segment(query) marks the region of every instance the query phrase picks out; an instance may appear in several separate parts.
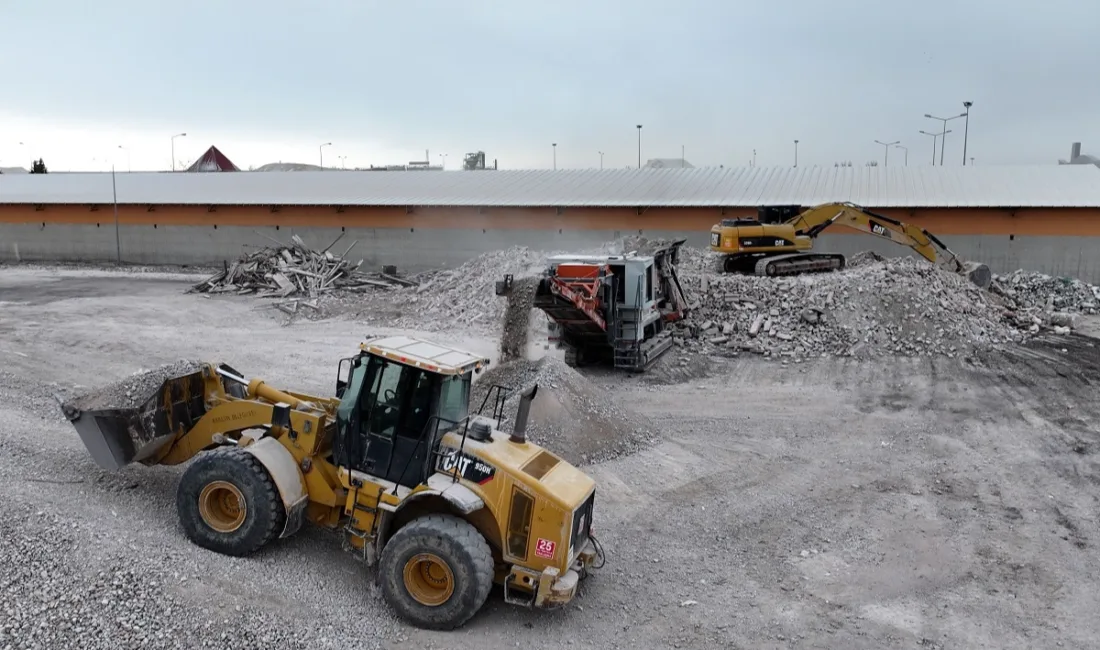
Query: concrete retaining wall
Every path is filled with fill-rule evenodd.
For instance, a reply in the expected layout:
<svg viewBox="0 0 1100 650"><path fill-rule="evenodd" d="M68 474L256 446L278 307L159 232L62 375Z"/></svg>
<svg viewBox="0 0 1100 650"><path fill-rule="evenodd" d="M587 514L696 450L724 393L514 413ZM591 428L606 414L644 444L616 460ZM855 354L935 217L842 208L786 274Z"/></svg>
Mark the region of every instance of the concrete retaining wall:
<svg viewBox="0 0 1100 650"><path fill-rule="evenodd" d="M341 253L353 241L359 240L350 257L363 259L367 269L391 263L409 272L456 265L487 251L518 245L546 251L579 250L638 231L602 230L569 231L524 229L505 230L370 228L347 228L343 238L333 249ZM144 264L219 265L255 248L273 244L262 235L285 242L296 233L312 247L324 248L340 235L342 228L328 227L307 228L222 226L124 225L118 229L118 243L123 262ZM986 235L957 235L943 238L963 258L984 261L996 274L1024 268L1054 275L1067 275L1100 284L1100 238L1090 237ZM0 223L0 261L115 261L116 239L113 223L87 224L26 224ZM821 235L816 250L851 254L870 249L887 256L906 255L906 249L867 235L849 234ZM640 232L649 237L685 237L692 246L706 247L708 232L658 230Z"/></svg>

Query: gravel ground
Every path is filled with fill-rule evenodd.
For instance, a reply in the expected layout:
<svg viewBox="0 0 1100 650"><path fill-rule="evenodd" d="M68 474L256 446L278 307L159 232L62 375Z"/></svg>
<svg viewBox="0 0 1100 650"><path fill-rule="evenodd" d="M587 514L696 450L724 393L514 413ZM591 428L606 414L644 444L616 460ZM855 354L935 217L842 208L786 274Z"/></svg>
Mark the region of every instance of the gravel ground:
<svg viewBox="0 0 1100 650"><path fill-rule="evenodd" d="M584 584L578 601L562 611L534 612L507 606L498 593L468 626L454 633L426 633L393 620L367 570L340 549L338 537L311 528L243 560L217 555L188 544L175 518L174 493L181 468L133 466L111 473L97 469L53 399L185 357L221 361L274 383L313 392L331 392L337 360L348 355L365 335L387 331L340 319L282 325L246 299L183 295L186 282L7 268L0 270L0 563L0 648L191 648L197 647L330 648L789 648L1082 648L1100 645L1097 539L1100 433L1095 387L1100 380L1100 359L1093 338L1044 336L1025 347L1008 345L950 358L815 359L785 366L747 354L665 386L628 376L588 375L589 385L620 408L657 426L662 435L637 451L585 467L599 483L594 529L609 553L607 565ZM498 342L451 327L431 336L497 358Z"/></svg>

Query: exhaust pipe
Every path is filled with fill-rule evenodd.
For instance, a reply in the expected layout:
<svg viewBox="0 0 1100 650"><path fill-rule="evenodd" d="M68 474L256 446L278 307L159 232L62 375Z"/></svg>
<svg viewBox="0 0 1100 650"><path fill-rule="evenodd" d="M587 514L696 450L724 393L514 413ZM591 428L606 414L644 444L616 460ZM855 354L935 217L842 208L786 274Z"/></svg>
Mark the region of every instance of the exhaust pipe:
<svg viewBox="0 0 1100 650"><path fill-rule="evenodd" d="M512 442L518 444L524 444L526 440L525 432L531 404L538 390L538 385L536 384L522 393L518 408L513 431L509 439Z"/></svg>

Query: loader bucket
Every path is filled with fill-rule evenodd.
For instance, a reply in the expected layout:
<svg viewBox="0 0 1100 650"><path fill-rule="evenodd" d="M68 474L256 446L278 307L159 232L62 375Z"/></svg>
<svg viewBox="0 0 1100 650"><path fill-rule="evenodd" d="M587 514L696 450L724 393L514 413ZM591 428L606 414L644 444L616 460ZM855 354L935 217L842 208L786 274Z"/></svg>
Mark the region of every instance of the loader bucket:
<svg viewBox="0 0 1100 650"><path fill-rule="evenodd" d="M62 405L62 410L73 425L85 446L97 464L104 469L115 470L134 462L154 465L174 441L189 430L206 412L204 392L203 369L192 373L167 379L151 394L135 396L133 407L107 403L84 404L79 399Z"/></svg>

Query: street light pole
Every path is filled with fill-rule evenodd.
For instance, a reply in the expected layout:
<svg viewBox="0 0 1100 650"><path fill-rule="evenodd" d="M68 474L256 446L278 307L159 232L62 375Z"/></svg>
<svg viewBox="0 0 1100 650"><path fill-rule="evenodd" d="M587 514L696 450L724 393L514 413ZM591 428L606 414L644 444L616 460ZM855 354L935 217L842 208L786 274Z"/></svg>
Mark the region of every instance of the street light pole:
<svg viewBox="0 0 1100 650"><path fill-rule="evenodd" d="M333 144L330 142L319 145L319 149L320 167L322 171L324 169L323 160L323 147L327 146L331 146Z"/></svg>
<svg viewBox="0 0 1100 650"><path fill-rule="evenodd" d="M938 120L943 122L943 134L950 132L947 128L947 123L951 120L966 117L966 113L946 118L942 118L934 116L930 114L925 114L926 118ZM942 167L945 147L945 136L941 140L940 164Z"/></svg>
<svg viewBox="0 0 1100 650"><path fill-rule="evenodd" d="M603 162L604 152L600 151L598 152L600 159L600 168L602 171L603 167Z"/></svg>
<svg viewBox="0 0 1100 650"><path fill-rule="evenodd" d="M556 149L557 143L552 143L553 159L553 169L556 170Z"/></svg>
<svg viewBox="0 0 1100 650"><path fill-rule="evenodd" d="M936 149L936 139L939 138L945 137L946 134L951 132L951 130L945 130L940 133L932 133L921 130L920 133L926 135L933 136L933 149L932 164L934 167L936 163L935 159ZM942 148L941 150L941 167L942 165Z"/></svg>
<svg viewBox="0 0 1100 650"><path fill-rule="evenodd" d="M637 162L637 166L640 170L641 162L641 134L642 124L636 124L637 131L638 143Z"/></svg>
<svg viewBox="0 0 1100 650"><path fill-rule="evenodd" d="M973 102L969 101L964 101L963 104L965 108L965 117L966 115L964 133L964 146L962 162L964 167L966 165L967 153L968 130L969 112L969 108L972 106Z"/></svg>
<svg viewBox="0 0 1100 650"><path fill-rule="evenodd" d="M794 143L794 167L797 168L798 160L798 148L799 140L795 138Z"/></svg>
<svg viewBox="0 0 1100 650"><path fill-rule="evenodd" d="M884 163L884 167L888 167L888 155L889 147L900 144L900 141L890 142L892 143L887 143L876 140L874 142L878 144L883 145L885 149Z"/></svg>
<svg viewBox="0 0 1100 650"><path fill-rule="evenodd" d="M905 152L905 159L904 157L905 162L904 165L907 166L908 148L899 143L894 145L895 146L904 150Z"/></svg>
<svg viewBox="0 0 1100 650"><path fill-rule="evenodd" d="M171 144L172 166L172 171L175 171L175 165L176 161L174 151L174 142L175 138L180 137L184 137L188 134L184 133L180 133L172 136L171 139Z"/></svg>

